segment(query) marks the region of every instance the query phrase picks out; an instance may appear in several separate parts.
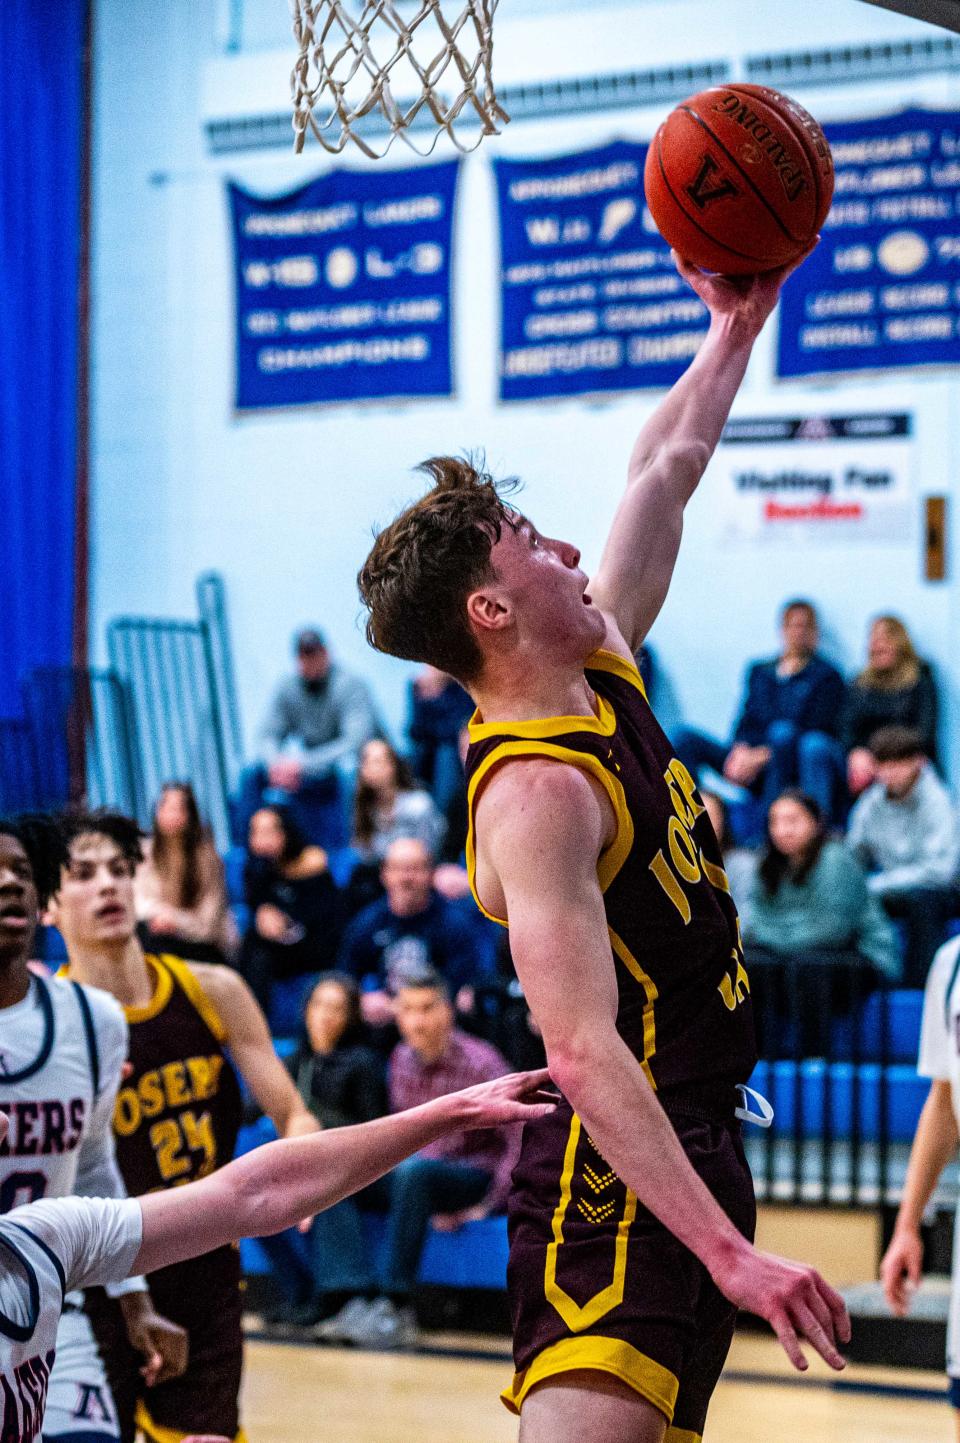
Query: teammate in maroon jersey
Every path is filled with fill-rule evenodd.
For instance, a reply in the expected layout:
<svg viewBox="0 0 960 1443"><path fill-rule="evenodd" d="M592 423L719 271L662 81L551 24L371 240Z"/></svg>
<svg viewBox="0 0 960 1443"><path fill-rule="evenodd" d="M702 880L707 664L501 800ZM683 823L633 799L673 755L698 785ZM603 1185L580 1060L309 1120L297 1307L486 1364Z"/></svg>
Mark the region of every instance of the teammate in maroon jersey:
<svg viewBox="0 0 960 1443"><path fill-rule="evenodd" d="M509 927L513 959L563 1098L555 1114L527 1127L510 1210L510 1283L516 1374L503 1400L522 1416L523 1442L696 1443L741 1305L770 1320L794 1365L805 1368L804 1337L836 1369L850 1328L843 1301L814 1271L753 1249L754 1195L740 1135L736 1084L746 1082L755 1060L749 989L729 885L700 795L650 712L633 658L665 599L680 543L683 511L717 444L757 336L775 305L787 270L738 281L706 276L679 260L677 267L709 308L711 325L697 357L641 431L630 458L627 484L595 578L588 586L576 546L546 537L501 498L492 480L465 461L443 458L426 463L435 487L380 534L359 576L372 645L398 656L433 664L458 678L476 701L468 763L471 821L467 860L479 906Z"/></svg>

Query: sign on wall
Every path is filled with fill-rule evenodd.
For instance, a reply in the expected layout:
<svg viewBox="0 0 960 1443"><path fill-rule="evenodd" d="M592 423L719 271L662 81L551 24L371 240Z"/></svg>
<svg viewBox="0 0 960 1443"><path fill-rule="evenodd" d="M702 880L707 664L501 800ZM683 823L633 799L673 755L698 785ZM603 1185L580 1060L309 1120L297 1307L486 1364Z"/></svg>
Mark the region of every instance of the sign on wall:
<svg viewBox="0 0 960 1443"><path fill-rule="evenodd" d="M451 352L451 246L458 161L413 168L372 172L332 171L290 194L269 198L255 197L232 183L229 189L234 238L236 302L236 404L239 409L305 405L309 403L450 395L453 391Z"/></svg>
<svg viewBox="0 0 960 1443"><path fill-rule="evenodd" d="M494 162L499 205L501 260L501 322L500 399L534 399L670 385L685 370L707 331L708 311L675 270L668 248L646 215L643 190L644 145L621 140L593 150L543 160Z"/></svg>
<svg viewBox="0 0 960 1443"><path fill-rule="evenodd" d="M735 542L807 544L870 542L910 545L913 531L913 423L911 414L878 414L737 418L728 422L704 483L721 540Z"/></svg>
<svg viewBox="0 0 960 1443"><path fill-rule="evenodd" d="M913 108L896 115L826 126L836 165L835 196L818 248L786 285L780 305L778 375L786 377L855 370L960 363L960 118L955 111L940 112Z"/></svg>

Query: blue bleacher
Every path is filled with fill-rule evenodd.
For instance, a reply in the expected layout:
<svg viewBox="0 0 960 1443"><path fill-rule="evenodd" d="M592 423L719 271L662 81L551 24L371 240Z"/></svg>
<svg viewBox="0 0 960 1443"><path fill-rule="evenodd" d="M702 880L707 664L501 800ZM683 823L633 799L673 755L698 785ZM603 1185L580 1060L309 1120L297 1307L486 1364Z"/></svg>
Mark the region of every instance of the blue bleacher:
<svg viewBox="0 0 960 1443"><path fill-rule="evenodd" d="M769 1099L776 1115L771 1134L775 1136L793 1136L796 1128L804 1141L824 1137L828 1115L833 1140L850 1140L855 1114L862 1141L879 1142L881 1065L873 1061L857 1064L808 1059L798 1063L790 1060L758 1063L750 1084ZM886 1132L888 1142L912 1142L930 1082L917 1076L914 1064L891 1064L887 1066ZM859 1093L854 1114L854 1085ZM827 1088L830 1092L830 1109L827 1115Z"/></svg>

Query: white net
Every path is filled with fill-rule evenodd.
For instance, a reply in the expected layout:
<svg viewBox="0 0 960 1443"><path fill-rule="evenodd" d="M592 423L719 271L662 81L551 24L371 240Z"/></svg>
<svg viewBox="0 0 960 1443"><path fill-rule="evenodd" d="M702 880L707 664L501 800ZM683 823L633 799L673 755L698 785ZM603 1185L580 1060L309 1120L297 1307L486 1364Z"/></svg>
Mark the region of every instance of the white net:
<svg viewBox="0 0 960 1443"><path fill-rule="evenodd" d="M295 35L301 50L292 77L296 152L301 152L308 128L328 152L340 153L351 139L368 157L379 158L398 134L419 154L429 154L444 132L460 151L471 150L510 119L497 103L491 72L494 14L499 0L348 0L292 0ZM456 129L470 131L469 143Z"/></svg>

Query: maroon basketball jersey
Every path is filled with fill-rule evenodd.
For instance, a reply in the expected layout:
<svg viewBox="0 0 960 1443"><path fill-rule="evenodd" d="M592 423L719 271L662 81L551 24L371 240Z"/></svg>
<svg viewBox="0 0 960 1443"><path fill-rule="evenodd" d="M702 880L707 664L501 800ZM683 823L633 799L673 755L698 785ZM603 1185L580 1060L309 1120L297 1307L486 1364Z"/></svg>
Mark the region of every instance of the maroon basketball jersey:
<svg viewBox="0 0 960 1443"><path fill-rule="evenodd" d="M620 656L602 649L589 656L584 672L597 697L599 714L488 724L473 718L466 764L470 820L466 860L475 897L475 808L481 789L493 770L519 757L544 756L579 767L604 787L616 817L616 836L598 860L598 874L618 983L617 1029L666 1103L671 1090L702 1084L747 1081L756 1061L753 1017L736 912L718 844L696 786L653 716L637 669Z"/></svg>

